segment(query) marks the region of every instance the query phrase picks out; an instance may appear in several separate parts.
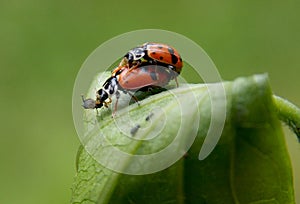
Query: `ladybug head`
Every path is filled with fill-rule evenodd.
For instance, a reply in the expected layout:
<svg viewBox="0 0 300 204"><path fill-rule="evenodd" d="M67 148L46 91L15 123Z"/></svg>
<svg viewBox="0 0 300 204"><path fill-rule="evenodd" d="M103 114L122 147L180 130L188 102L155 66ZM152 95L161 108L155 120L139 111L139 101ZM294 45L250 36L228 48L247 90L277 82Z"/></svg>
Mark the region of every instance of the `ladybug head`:
<svg viewBox="0 0 300 204"><path fill-rule="evenodd" d="M106 105L107 104L108 94L104 89L100 89L97 91L96 98L96 106L99 106L96 108L99 108L103 106L104 103Z"/></svg>
<svg viewBox="0 0 300 204"><path fill-rule="evenodd" d="M134 65L135 65L141 62L142 59L145 55L145 51L142 47L139 47L135 48L129 51L124 57L126 60L129 67L130 68Z"/></svg>

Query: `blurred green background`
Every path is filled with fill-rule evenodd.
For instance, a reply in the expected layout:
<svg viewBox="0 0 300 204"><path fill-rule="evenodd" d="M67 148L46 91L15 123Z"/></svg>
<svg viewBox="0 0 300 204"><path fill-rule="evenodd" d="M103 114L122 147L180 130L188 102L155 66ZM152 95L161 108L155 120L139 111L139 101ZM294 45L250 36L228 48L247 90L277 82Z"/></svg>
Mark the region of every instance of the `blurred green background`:
<svg viewBox="0 0 300 204"><path fill-rule="evenodd" d="M1 0L0 5L0 56L1 130L0 203L45 204L68 203L71 195L71 186L75 172L75 158L79 142L73 125L71 107L72 90L76 75L87 56L103 42L119 34L137 29L150 28L165 29L185 35L203 47L216 64L223 79L232 80L237 77L267 72L274 92L300 106L299 81L300 69L300 1L290 0L285 1L269 0L240 1L236 0L224 1L219 0L211 1L194 0L190 1L177 0L127 1L82 1L36 0L12 1ZM300 147L293 135L285 128L286 135L294 167L297 200L300 204L300 177L295 173L300 172Z"/></svg>

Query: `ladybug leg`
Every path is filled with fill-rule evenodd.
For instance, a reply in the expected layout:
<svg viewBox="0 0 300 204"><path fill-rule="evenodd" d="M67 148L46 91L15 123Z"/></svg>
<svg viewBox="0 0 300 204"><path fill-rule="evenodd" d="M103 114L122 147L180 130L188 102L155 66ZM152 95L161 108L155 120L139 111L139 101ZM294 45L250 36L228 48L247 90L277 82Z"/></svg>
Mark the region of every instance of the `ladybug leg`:
<svg viewBox="0 0 300 204"><path fill-rule="evenodd" d="M119 67L123 66L128 64L128 60L125 58L123 58L119 64Z"/></svg>
<svg viewBox="0 0 300 204"><path fill-rule="evenodd" d="M109 100L104 102L103 101L103 105L107 108L108 108L108 105L112 102L111 98L106 99Z"/></svg>
<svg viewBox="0 0 300 204"><path fill-rule="evenodd" d="M168 67L169 71L170 69L173 76L174 74L174 79L176 83L176 87L179 87L179 84L177 78L178 75L175 71L175 67L171 65L169 65Z"/></svg>
<svg viewBox="0 0 300 204"><path fill-rule="evenodd" d="M130 71L138 67L142 64L139 60L137 63L138 64L136 64L131 67L130 66Z"/></svg>
<svg viewBox="0 0 300 204"><path fill-rule="evenodd" d="M131 67L130 68L129 72L130 72L139 66L137 65L139 64L135 65Z"/></svg>
<svg viewBox="0 0 300 204"><path fill-rule="evenodd" d="M178 89L179 85L179 84L176 76L175 75L174 79L176 83L176 86Z"/></svg>
<svg viewBox="0 0 300 204"><path fill-rule="evenodd" d="M117 109L118 101L120 97L120 93L118 90L116 93L116 101L114 107L114 109L112 113L112 117L115 117Z"/></svg>
<svg viewBox="0 0 300 204"><path fill-rule="evenodd" d="M129 92L126 92L132 97L130 98L134 99L137 104L140 105L140 104L136 96L135 96Z"/></svg>

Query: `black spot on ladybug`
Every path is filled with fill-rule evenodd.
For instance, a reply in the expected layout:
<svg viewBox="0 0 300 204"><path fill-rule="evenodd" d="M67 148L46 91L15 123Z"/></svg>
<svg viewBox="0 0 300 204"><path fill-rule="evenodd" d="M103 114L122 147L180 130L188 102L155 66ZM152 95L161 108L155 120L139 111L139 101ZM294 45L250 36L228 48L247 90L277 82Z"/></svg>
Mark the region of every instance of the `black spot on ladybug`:
<svg viewBox="0 0 300 204"><path fill-rule="evenodd" d="M181 57L179 58L180 62L182 62L182 58Z"/></svg>
<svg viewBox="0 0 300 204"><path fill-rule="evenodd" d="M157 76L155 72L150 72L151 79L152 78L155 82L157 80Z"/></svg>
<svg viewBox="0 0 300 204"><path fill-rule="evenodd" d="M152 52L153 55L157 54L155 53L157 52Z"/></svg>
<svg viewBox="0 0 300 204"><path fill-rule="evenodd" d="M142 67L140 68L142 72L148 72L148 69L146 67Z"/></svg>
<svg viewBox="0 0 300 204"><path fill-rule="evenodd" d="M168 50L171 55L171 58L172 64L176 64L178 62L178 58L174 55L174 49L170 47L168 47Z"/></svg>
<svg viewBox="0 0 300 204"><path fill-rule="evenodd" d="M172 64L174 64L174 65L178 62L178 58L174 55L171 55Z"/></svg>
<svg viewBox="0 0 300 204"><path fill-rule="evenodd" d="M161 60L163 60L163 57L161 56L158 58Z"/></svg>

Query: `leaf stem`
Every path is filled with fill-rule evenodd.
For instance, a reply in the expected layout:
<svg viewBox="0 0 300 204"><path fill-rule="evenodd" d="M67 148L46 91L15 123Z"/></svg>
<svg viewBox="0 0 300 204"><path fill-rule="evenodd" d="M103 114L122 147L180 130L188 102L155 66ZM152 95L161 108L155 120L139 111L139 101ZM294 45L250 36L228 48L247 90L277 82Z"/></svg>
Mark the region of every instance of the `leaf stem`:
<svg viewBox="0 0 300 204"><path fill-rule="evenodd" d="M300 141L300 110L298 107L287 100L275 95L273 96L274 100L275 108L278 116L280 120L287 124L296 135L298 139L299 143Z"/></svg>

